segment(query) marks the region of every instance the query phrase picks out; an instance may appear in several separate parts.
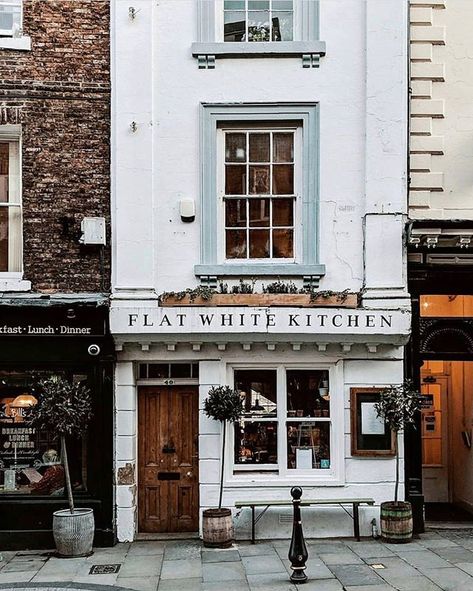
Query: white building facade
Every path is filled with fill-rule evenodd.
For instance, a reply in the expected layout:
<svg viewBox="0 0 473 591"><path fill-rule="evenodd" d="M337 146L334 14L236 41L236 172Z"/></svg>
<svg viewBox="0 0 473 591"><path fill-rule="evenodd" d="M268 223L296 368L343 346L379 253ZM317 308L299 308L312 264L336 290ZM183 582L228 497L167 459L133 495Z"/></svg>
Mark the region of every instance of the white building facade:
<svg viewBox="0 0 473 591"><path fill-rule="evenodd" d="M290 486L301 485L306 499L373 498L376 506L360 510L362 533L368 535L380 503L393 497L394 461L392 454L358 453L380 435L376 421L356 405L356 393L365 389L365 403L376 388L403 380L403 347L411 330L403 234L406 213L407 55L408 6L400 0L226 0L135 0L115 0L112 22L113 102L113 217L114 255L111 327L117 348L115 456L117 529L119 541L136 539L137 533L198 531L202 510L218 503L221 450L220 426L201 412L209 387L228 384L242 392L246 412L239 424L231 427L225 451L224 505L234 509L235 501L290 499ZM317 508L304 525L308 536L352 535L352 520L341 507ZM259 536L284 537L290 533L289 509L270 510L257 526ZM249 510L235 511L236 537L249 536Z"/></svg>

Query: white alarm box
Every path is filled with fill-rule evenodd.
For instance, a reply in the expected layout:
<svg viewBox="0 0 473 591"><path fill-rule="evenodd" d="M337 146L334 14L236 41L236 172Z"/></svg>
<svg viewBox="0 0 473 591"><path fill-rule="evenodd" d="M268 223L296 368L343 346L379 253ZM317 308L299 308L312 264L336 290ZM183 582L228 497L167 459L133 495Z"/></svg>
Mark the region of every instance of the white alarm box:
<svg viewBox="0 0 473 591"><path fill-rule="evenodd" d="M106 245L106 225L105 218L101 217L85 217L81 222L81 227L82 235L79 241L83 244L88 245Z"/></svg>

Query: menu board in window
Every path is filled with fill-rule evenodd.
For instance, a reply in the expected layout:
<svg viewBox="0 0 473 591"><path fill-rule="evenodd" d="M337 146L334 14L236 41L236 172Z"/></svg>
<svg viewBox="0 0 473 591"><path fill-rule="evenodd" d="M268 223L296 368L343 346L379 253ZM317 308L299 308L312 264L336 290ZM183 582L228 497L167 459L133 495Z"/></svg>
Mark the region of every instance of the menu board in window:
<svg viewBox="0 0 473 591"><path fill-rule="evenodd" d="M390 456L395 454L394 435L384 421L376 415L375 403L379 400L381 388L368 388L352 388L350 392L351 406L351 452L353 456Z"/></svg>

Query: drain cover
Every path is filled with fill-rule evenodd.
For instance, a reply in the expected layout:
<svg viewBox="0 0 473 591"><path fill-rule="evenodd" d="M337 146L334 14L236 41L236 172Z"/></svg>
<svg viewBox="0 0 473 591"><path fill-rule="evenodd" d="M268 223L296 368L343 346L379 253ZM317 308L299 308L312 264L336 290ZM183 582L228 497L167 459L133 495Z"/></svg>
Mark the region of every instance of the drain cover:
<svg viewBox="0 0 473 591"><path fill-rule="evenodd" d="M107 574L113 574L118 573L120 568L121 564L103 564L101 565L93 565L89 572L90 575Z"/></svg>

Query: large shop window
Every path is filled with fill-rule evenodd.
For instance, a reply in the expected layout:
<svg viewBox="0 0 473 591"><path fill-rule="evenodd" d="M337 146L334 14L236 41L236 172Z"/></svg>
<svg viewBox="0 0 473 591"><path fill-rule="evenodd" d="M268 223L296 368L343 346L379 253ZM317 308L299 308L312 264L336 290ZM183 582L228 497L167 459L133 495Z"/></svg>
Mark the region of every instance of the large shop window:
<svg viewBox="0 0 473 591"><path fill-rule="evenodd" d="M20 156L18 140L4 141L0 132L0 272L18 273L22 272L22 234L21 229L22 221L20 181Z"/></svg>
<svg viewBox="0 0 473 591"><path fill-rule="evenodd" d="M296 472L311 474L331 470L333 431L330 395L329 372L324 369L282 369L235 369L234 374L235 388L240 392L244 402L245 413L242 419L235 424L234 441L234 472L278 472L285 475Z"/></svg>
<svg viewBox="0 0 473 591"><path fill-rule="evenodd" d="M64 496L64 472L61 462L59 440L56 433L38 430L28 425L28 411L37 401L34 384L39 375L0 372L0 494ZM82 439L70 438L67 443L72 485L76 492L87 490L87 441L85 435ZM75 381L85 381L87 376L75 373L72 377Z"/></svg>

